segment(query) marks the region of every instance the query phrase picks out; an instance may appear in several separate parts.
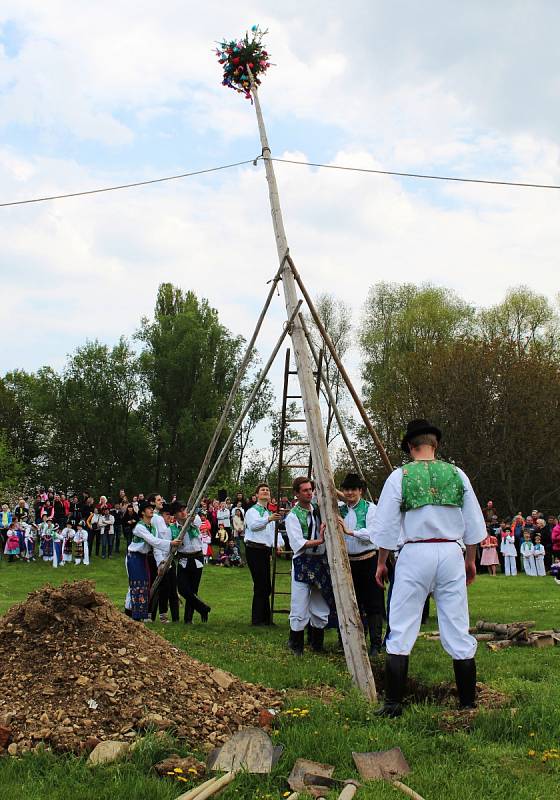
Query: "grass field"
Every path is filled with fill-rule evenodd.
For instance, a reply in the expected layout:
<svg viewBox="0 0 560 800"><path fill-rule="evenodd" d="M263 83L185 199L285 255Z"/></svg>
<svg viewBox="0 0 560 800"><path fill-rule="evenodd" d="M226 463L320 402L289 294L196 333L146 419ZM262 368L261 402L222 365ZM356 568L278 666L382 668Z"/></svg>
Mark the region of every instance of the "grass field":
<svg viewBox="0 0 560 800"><path fill-rule="evenodd" d="M376 720L371 709L351 687L342 655L335 651L336 633L327 634L328 654L295 660L286 650L287 621L282 618L274 629L253 629L248 625L251 590L249 571L207 567L199 594L213 606L209 624L153 626L158 632L199 659L232 672L246 680L287 690L285 710L279 717L272 737L284 746L283 756L270 776L241 775L220 797L253 800L280 798L288 788L286 778L297 756L334 764L337 778L357 777L350 752L401 747L413 770L405 781L428 800L483 800L509 798L516 800L547 800L560 796L560 763L553 749L560 748L560 649L509 649L493 654L481 643L478 655L479 680L508 695L507 707L485 708L478 711L468 730L462 730L448 708L426 703L410 706L400 720ZM45 753L0 761L0 797L33 800L169 800L178 796L185 786L155 778L149 767L166 754L186 751L171 740L163 742L148 738L129 761L93 770L85 766L84 760ZM483 618L505 622L524 619L537 619L539 628L560 627L560 587L549 579L480 576L470 590L471 621ZM95 560L90 568L67 566L56 571L44 564L0 564L0 613L46 582L57 583L77 577L89 577L120 607L127 589L122 559L107 561ZM429 685L452 680L452 665L438 642L419 640L411 658L411 676ZM376 783L360 789L356 799L402 797L388 784ZM432 615L426 629L437 627L432 604ZM284 712L296 708L309 710L306 714Z"/></svg>

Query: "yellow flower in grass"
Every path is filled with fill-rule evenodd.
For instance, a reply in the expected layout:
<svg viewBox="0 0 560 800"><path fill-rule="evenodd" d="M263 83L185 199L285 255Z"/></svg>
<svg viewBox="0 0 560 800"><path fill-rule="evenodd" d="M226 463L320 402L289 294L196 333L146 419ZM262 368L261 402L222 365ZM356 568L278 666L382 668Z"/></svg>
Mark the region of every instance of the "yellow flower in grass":
<svg viewBox="0 0 560 800"><path fill-rule="evenodd" d="M288 791L284 792L282 796L285 797L283 798L289 797L290 793L291 792Z"/></svg>
<svg viewBox="0 0 560 800"><path fill-rule="evenodd" d="M177 774L183 774L183 772L182 768L178 767L177 767L172 771Z"/></svg>
<svg viewBox="0 0 560 800"><path fill-rule="evenodd" d="M535 732L530 732L529 735L529 737L534 737L536 736Z"/></svg>
<svg viewBox="0 0 560 800"><path fill-rule="evenodd" d="M531 749L531 750L528 751L528 755L531 757L534 757L536 755L536 751Z"/></svg>
<svg viewBox="0 0 560 800"><path fill-rule="evenodd" d="M196 769L192 767L188 769L188 772L192 774L196 775L198 774Z"/></svg>

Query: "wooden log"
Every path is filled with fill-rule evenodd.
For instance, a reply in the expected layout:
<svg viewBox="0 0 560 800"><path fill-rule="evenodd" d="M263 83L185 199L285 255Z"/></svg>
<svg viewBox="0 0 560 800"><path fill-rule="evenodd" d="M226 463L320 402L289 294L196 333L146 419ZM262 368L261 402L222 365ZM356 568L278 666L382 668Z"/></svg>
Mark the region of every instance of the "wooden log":
<svg viewBox="0 0 560 800"><path fill-rule="evenodd" d="M503 639L499 640L491 641L487 642L487 647L494 652L503 649L510 647L514 644L514 641L510 639Z"/></svg>
<svg viewBox="0 0 560 800"><path fill-rule="evenodd" d="M325 540L346 663L354 683L369 702L376 702L377 694L372 670L367 651L350 569L350 564L343 534L338 525L339 509L336 489L322 422L320 402L316 390L311 354L300 321L295 319L290 329L313 464L317 497L322 519L326 526ZM257 87L249 68L252 95L259 131L268 187L271 212L279 263L283 267L281 275L287 314L290 319L298 310L298 299L293 263L289 257L288 243L283 221L277 184Z"/></svg>
<svg viewBox="0 0 560 800"><path fill-rule="evenodd" d="M533 647L542 648L554 646L555 642L554 638L550 635L540 636L530 635L529 640L532 644Z"/></svg>
<svg viewBox="0 0 560 800"><path fill-rule="evenodd" d="M498 633L506 634L515 629L532 628L536 625L536 621L523 621L508 623L497 623L481 620L476 623L476 630L481 631L490 631Z"/></svg>
<svg viewBox="0 0 560 800"><path fill-rule="evenodd" d="M476 633L475 635L474 633L474 638L478 641L495 641L496 639L496 634L492 633Z"/></svg>

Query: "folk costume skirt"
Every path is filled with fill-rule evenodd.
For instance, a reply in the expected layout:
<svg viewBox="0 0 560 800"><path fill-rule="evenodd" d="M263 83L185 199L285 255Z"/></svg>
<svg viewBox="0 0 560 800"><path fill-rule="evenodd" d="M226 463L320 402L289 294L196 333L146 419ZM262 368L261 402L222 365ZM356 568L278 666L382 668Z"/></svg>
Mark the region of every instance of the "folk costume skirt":
<svg viewBox="0 0 560 800"><path fill-rule="evenodd" d="M149 618L149 607L150 577L147 557L146 554L134 552L127 554L126 564L129 581L129 585L131 609L131 615L132 619L139 621Z"/></svg>

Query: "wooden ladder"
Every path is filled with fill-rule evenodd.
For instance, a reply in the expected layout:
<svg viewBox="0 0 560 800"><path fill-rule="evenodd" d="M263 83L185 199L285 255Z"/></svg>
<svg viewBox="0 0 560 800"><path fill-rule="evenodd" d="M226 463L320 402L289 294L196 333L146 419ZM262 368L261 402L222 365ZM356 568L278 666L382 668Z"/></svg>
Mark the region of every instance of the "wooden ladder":
<svg viewBox="0 0 560 800"><path fill-rule="evenodd" d="M290 367L290 348L286 352L284 374L280 432L278 466L277 501L280 508L280 498L287 493L291 501L293 493L292 485L282 485L286 470L305 470L307 477L311 478L312 472L312 460L309 442L298 439L286 440L286 432L290 424L306 424L304 409L299 410L295 416L287 418L288 400L302 400L301 394L292 394L290 388L290 378L297 375L297 370ZM276 523L272 563L271 620L274 621L274 614L290 614L291 580L291 564L292 554L287 537L282 535L285 531L285 524L282 520ZM309 448L308 462L296 464L284 460L285 449L293 446ZM317 395L320 391L320 379L323 356L323 349L319 354L319 369L315 373ZM280 555L278 553L278 545L280 537L286 543ZM276 597L285 599L281 607L277 607Z"/></svg>

